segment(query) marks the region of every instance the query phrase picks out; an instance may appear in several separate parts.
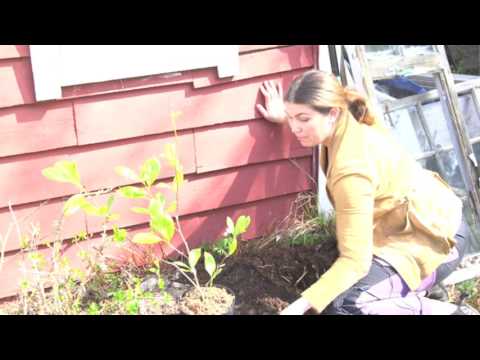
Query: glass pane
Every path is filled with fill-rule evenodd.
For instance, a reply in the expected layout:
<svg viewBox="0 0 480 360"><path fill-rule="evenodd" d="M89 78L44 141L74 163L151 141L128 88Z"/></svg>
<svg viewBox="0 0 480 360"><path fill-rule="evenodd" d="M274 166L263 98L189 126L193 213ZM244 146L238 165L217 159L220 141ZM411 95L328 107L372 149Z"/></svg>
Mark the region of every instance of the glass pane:
<svg viewBox="0 0 480 360"><path fill-rule="evenodd" d="M424 54L434 52L433 46L431 45L403 45L403 50L405 55L413 55Z"/></svg>
<svg viewBox="0 0 480 360"><path fill-rule="evenodd" d="M398 45L365 45L365 52L369 53L396 54L398 55L400 53L399 50Z"/></svg>
<svg viewBox="0 0 480 360"><path fill-rule="evenodd" d="M422 54L431 53L435 51L432 45L365 45L365 51L368 58L381 56L394 55L405 55L410 56Z"/></svg>
<svg viewBox="0 0 480 360"><path fill-rule="evenodd" d="M464 119L466 125L468 137L471 138L480 136L480 120L477 112L475 108L473 99L470 94L466 94L459 97L460 109Z"/></svg>
<svg viewBox="0 0 480 360"><path fill-rule="evenodd" d="M444 147L452 145L452 140L450 132L443 111L440 101L437 101L432 103L426 104L422 106L427 125L430 131L432 138L434 144L438 147Z"/></svg>
<svg viewBox="0 0 480 360"><path fill-rule="evenodd" d="M400 143L416 157L426 152L433 150L429 145L426 135L421 125L416 108L417 107L413 106L408 108L394 111L388 114L385 114L385 121L392 129L394 134Z"/></svg>
<svg viewBox="0 0 480 360"><path fill-rule="evenodd" d="M443 151L438 153L437 157L433 156L423 159L419 160L420 164L425 168L429 170L434 171L441 175L442 178L447 181L457 194L462 197L466 196L467 194L466 188L464 184L460 169L460 165L455 154L454 149L449 151Z"/></svg>

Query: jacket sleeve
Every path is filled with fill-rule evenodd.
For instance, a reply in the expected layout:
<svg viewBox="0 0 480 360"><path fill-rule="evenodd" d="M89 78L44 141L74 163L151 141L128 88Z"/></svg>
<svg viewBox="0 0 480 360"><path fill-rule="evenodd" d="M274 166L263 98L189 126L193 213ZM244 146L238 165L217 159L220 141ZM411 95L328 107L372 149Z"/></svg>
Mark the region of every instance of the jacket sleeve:
<svg viewBox="0 0 480 360"><path fill-rule="evenodd" d="M373 254L373 222L374 186L370 178L360 174L352 174L339 178L332 186L332 196L335 203L337 240L339 252L339 257L328 271L315 283L302 293L302 297L306 298L318 312L323 311L325 307L339 295L351 287L362 278L367 275L370 268Z"/></svg>

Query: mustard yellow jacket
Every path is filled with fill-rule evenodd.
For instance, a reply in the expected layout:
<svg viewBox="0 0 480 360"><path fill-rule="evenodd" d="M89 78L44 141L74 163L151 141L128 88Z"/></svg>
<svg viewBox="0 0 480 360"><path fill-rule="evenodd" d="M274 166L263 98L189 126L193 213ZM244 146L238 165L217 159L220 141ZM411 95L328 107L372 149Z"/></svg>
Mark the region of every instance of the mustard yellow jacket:
<svg viewBox="0 0 480 360"><path fill-rule="evenodd" d="M351 287L368 273L374 254L390 263L403 278L411 290L417 289L423 279L432 273L444 260L455 242L454 237L460 225L462 216L462 202L438 174L424 169L398 144L389 130L381 125L373 126L358 123L348 111L339 117L331 146L327 151L323 148L319 161L327 179L327 193L335 209L339 257L329 270L315 283L302 294L319 313L336 297Z"/></svg>

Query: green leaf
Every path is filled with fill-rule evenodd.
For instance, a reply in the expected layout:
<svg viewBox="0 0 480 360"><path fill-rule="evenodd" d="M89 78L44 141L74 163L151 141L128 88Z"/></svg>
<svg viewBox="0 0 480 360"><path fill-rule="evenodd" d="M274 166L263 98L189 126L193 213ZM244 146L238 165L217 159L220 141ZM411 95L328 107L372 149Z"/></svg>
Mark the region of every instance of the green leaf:
<svg viewBox="0 0 480 360"><path fill-rule="evenodd" d="M191 269L194 270L201 256L202 249L200 248L195 249L191 250L188 256L188 261Z"/></svg>
<svg viewBox="0 0 480 360"><path fill-rule="evenodd" d="M98 216L106 216L108 213L109 212L108 205L103 205L99 208L98 209Z"/></svg>
<svg viewBox="0 0 480 360"><path fill-rule="evenodd" d="M162 210L164 206L166 202L166 200L164 194L160 193L162 192L157 192L154 197L154 199L158 200L162 205Z"/></svg>
<svg viewBox="0 0 480 360"><path fill-rule="evenodd" d="M127 303L126 307L128 314L133 315L137 315L139 312L139 305L138 301L131 301Z"/></svg>
<svg viewBox="0 0 480 360"><path fill-rule="evenodd" d="M174 264L185 271L186 271L190 272L190 268L184 263L180 261L176 261L172 263Z"/></svg>
<svg viewBox="0 0 480 360"><path fill-rule="evenodd" d="M139 214L145 214L149 215L150 213L148 209L140 207L134 207L130 209L132 210L132 211Z"/></svg>
<svg viewBox="0 0 480 360"><path fill-rule="evenodd" d="M211 277L212 277L217 267L216 266L216 262L214 258L210 253L205 251L204 254L204 261L205 269L210 276Z"/></svg>
<svg viewBox="0 0 480 360"><path fill-rule="evenodd" d="M120 217L121 216L117 213L113 213L109 214L107 218L109 222L110 221L115 221L119 219Z"/></svg>
<svg viewBox="0 0 480 360"><path fill-rule="evenodd" d="M64 205L63 210L65 216L70 216L80 209L82 209L88 202L85 198L83 194L77 194L72 196L68 199Z"/></svg>
<svg viewBox="0 0 480 360"><path fill-rule="evenodd" d="M98 216L103 216L101 212L105 212L105 209L103 210L93 205L87 201L82 205L82 209L87 215Z"/></svg>
<svg viewBox="0 0 480 360"><path fill-rule="evenodd" d="M123 290L117 290L113 295L113 299L118 302L122 302L126 300L127 296L125 291Z"/></svg>
<svg viewBox="0 0 480 360"><path fill-rule="evenodd" d="M127 179L135 182L139 182L141 181L139 176L131 169L127 167L123 166L116 166L115 168L115 172L119 175Z"/></svg>
<svg viewBox="0 0 480 360"><path fill-rule="evenodd" d="M113 194L111 194L108 199L107 202L106 207L107 205L108 213L111 209L115 198L115 195Z"/></svg>
<svg viewBox="0 0 480 360"><path fill-rule="evenodd" d="M133 237L132 242L137 243L135 244L150 245L159 243L163 240L161 238L152 233L138 233Z"/></svg>
<svg viewBox="0 0 480 360"><path fill-rule="evenodd" d="M176 174L172 182L172 187L174 191L178 191L180 187L184 182L184 175L181 169L177 169Z"/></svg>
<svg viewBox="0 0 480 360"><path fill-rule="evenodd" d="M239 217L235 226L235 234L238 235L239 235L246 232L250 224L251 220L252 219L248 216L245 216L243 215Z"/></svg>
<svg viewBox="0 0 480 360"><path fill-rule="evenodd" d="M155 198L150 200L148 210L151 217L154 218L158 217L162 214L164 213L165 202L165 198L158 197L156 196Z"/></svg>
<svg viewBox="0 0 480 360"><path fill-rule="evenodd" d="M174 235L175 229L175 225L173 220L171 216L166 213L164 209L165 205L165 199L163 195L157 193L155 199L150 199L149 211L151 219L150 225L154 231L158 232L166 241L170 241Z"/></svg>
<svg viewBox="0 0 480 360"><path fill-rule="evenodd" d="M170 242L174 235L175 231L175 224L171 216L165 213L156 213L153 215L151 211L151 218L150 225L153 230L161 235L164 240Z"/></svg>
<svg viewBox="0 0 480 360"><path fill-rule="evenodd" d="M227 232L230 234L234 234L235 228L233 220L229 217L228 216L226 221L227 225Z"/></svg>
<svg viewBox="0 0 480 360"><path fill-rule="evenodd" d="M127 230L123 229L120 229L116 226L114 226L113 229L114 233L113 238L116 243L122 243L126 240L127 234Z"/></svg>
<svg viewBox="0 0 480 360"><path fill-rule="evenodd" d="M149 187L154 183L160 173L160 162L155 158L149 158L151 159L147 159L141 167L140 172L140 177L142 181L143 182Z"/></svg>
<svg viewBox="0 0 480 360"><path fill-rule="evenodd" d="M139 198L143 198L147 196L147 194L145 190L144 189L132 186L126 186L119 189L118 192L120 195L126 198L130 198L132 199Z"/></svg>
<svg viewBox="0 0 480 360"><path fill-rule="evenodd" d="M173 201L166 210L166 211L171 213L175 212L177 208L177 204L176 201Z"/></svg>
<svg viewBox="0 0 480 360"><path fill-rule="evenodd" d="M228 243L228 251L227 256L230 256L234 254L237 248L237 241L236 237L233 237Z"/></svg>
<svg viewBox="0 0 480 360"><path fill-rule="evenodd" d="M217 268L213 275L211 277L210 281L213 282L218 275L222 272L222 269L221 268Z"/></svg>
<svg viewBox="0 0 480 360"><path fill-rule="evenodd" d="M100 308L98 304L94 302L91 302L87 311L87 314L90 315L98 315L100 311Z"/></svg>
<svg viewBox="0 0 480 360"><path fill-rule="evenodd" d="M165 288L165 282L163 278L159 278L157 284L158 288L161 290Z"/></svg>
<svg viewBox="0 0 480 360"><path fill-rule="evenodd" d="M53 167L49 167L42 170L42 174L47 178L53 181L71 183L83 191L83 186L81 185L80 176L77 167L76 163L72 161L57 161Z"/></svg>

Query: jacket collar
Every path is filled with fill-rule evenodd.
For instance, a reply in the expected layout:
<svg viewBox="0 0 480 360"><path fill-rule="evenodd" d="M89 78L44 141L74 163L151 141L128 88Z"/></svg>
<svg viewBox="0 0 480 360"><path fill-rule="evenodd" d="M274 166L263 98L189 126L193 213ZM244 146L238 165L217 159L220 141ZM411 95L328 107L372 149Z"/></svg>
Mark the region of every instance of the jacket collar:
<svg viewBox="0 0 480 360"><path fill-rule="evenodd" d="M337 121L331 145L328 149L322 145L321 149L320 158L320 165L322 170L328 179L334 162L339 149L347 128L348 123L353 120L355 121L352 117L348 111L341 113Z"/></svg>

